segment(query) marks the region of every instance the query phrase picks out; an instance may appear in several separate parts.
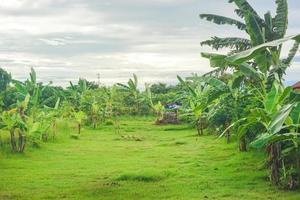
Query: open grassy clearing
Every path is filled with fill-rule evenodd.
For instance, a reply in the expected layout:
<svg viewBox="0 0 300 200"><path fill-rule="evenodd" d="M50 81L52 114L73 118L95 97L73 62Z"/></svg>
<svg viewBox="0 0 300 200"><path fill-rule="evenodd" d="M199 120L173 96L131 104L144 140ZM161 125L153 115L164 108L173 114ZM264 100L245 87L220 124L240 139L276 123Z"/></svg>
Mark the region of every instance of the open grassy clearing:
<svg viewBox="0 0 300 200"><path fill-rule="evenodd" d="M224 145L224 139L218 140L212 136L196 137L194 130L185 125L171 126L158 126L152 125L153 119L145 118L140 120L134 119L121 120L122 135L128 135L123 138L115 134L112 126L103 126L97 130L85 128L79 140L69 139L69 130L60 126L60 138L57 142L44 144L40 150L30 149L23 155L1 154L0 165L1 170L0 177L0 199L300 199L300 193L281 191L269 185L267 178L267 171L261 169L263 155L257 152L241 153L237 151L236 144ZM137 137L143 141L136 141Z"/></svg>

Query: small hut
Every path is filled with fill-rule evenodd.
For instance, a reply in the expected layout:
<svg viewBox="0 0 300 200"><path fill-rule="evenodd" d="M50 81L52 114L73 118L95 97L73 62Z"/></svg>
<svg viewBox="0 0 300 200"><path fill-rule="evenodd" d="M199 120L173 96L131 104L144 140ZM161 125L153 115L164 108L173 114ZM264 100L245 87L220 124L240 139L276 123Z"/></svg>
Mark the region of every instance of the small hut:
<svg viewBox="0 0 300 200"><path fill-rule="evenodd" d="M300 81L298 82L292 86L295 91L300 91Z"/></svg>
<svg viewBox="0 0 300 200"><path fill-rule="evenodd" d="M179 123L178 116L178 110L180 109L181 105L177 103L170 103L165 105L164 106L165 111L164 113L162 123L165 124L177 124Z"/></svg>

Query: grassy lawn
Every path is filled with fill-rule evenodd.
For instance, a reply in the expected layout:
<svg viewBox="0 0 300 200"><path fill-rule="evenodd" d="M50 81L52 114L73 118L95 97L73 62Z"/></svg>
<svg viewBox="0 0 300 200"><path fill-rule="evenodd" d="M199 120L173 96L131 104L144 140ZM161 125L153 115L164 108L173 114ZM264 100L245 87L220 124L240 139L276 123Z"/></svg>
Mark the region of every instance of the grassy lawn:
<svg viewBox="0 0 300 200"><path fill-rule="evenodd" d="M223 139L217 139L211 136L196 137L194 130L185 125L171 126L158 126L152 125L152 119L143 118L139 120L135 119L122 119L121 124L123 138L116 135L112 126L103 126L96 130L85 128L79 140L69 139L70 130L65 127L60 127L60 136L57 141L45 144L39 149L28 149L24 155L14 155L2 153L0 157L0 199L110 199L114 200L119 199L300 199L300 192L288 192L271 187L267 179L267 172L262 167L261 159L264 155L255 152L247 153L239 153L236 144L226 145Z"/></svg>

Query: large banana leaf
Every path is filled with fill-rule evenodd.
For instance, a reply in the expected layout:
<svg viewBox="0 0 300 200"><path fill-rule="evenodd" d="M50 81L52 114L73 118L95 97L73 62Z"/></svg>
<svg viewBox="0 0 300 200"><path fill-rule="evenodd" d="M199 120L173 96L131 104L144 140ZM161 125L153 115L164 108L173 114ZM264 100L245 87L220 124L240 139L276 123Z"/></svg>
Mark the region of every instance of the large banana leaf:
<svg viewBox="0 0 300 200"><path fill-rule="evenodd" d="M278 82L275 81L273 84L271 89L270 92L268 92L265 98L264 103L265 110L270 114L274 113L276 106L278 106L278 102L280 97L279 92L279 86Z"/></svg>
<svg viewBox="0 0 300 200"><path fill-rule="evenodd" d="M258 22L253 14L249 12L247 12L245 16L245 20L247 27L247 31L251 39L251 42L253 46L256 46L261 44L265 42L265 37L262 30L262 26L261 28Z"/></svg>
<svg viewBox="0 0 300 200"><path fill-rule="evenodd" d="M184 81L181 77L177 75L177 78L181 84L185 87L186 87L186 90L187 88L189 92L194 98L198 98L196 97L198 96L195 90L186 83L186 81Z"/></svg>
<svg viewBox="0 0 300 200"><path fill-rule="evenodd" d="M208 40L201 42L201 45L206 45L211 47L214 49L218 50L222 48L228 48L233 49L237 51L243 51L250 48L251 46L251 41L247 39L243 38L233 37L221 38L217 37L213 37L209 40Z"/></svg>
<svg viewBox="0 0 300 200"><path fill-rule="evenodd" d="M237 20L230 18L218 15L210 14L200 14L200 18L203 19L207 19L205 20L210 21L219 25L223 25L225 24L238 26L236 27L241 30L246 30L246 25L243 23Z"/></svg>
<svg viewBox="0 0 300 200"><path fill-rule="evenodd" d="M265 133L261 135L257 138L257 139L253 141L250 145L255 148L262 148L267 145L278 142L283 141L290 140L300 135L299 133L291 133L277 134L273 134Z"/></svg>
<svg viewBox="0 0 300 200"><path fill-rule="evenodd" d="M258 17L258 14L257 13L253 8L247 1L248 0L229 0L229 3L232 3L233 2L238 6L239 10L244 11L249 12L254 15Z"/></svg>
<svg viewBox="0 0 300 200"><path fill-rule="evenodd" d="M269 42L262 44L245 51L235 54L236 55L228 56L226 59L226 61L231 62L229 63L239 64L244 62L250 60L260 54L261 50L263 50L270 47L276 47L290 40L294 40L300 42L300 34L296 34L298 35L295 35L287 37Z"/></svg>
<svg viewBox="0 0 300 200"><path fill-rule="evenodd" d="M257 71L251 66L247 63L242 63L236 68L240 68L238 69L247 77L249 77L257 80L261 79L261 77L258 71Z"/></svg>
<svg viewBox="0 0 300 200"><path fill-rule="evenodd" d="M214 87L221 88L226 88L227 86L228 85L224 82L216 78L209 78L207 81L208 84Z"/></svg>
<svg viewBox="0 0 300 200"><path fill-rule="evenodd" d="M278 38L281 38L285 36L288 25L288 5L287 0L276 0L277 8L276 15L274 19L274 22L275 30L278 36Z"/></svg>
<svg viewBox="0 0 300 200"><path fill-rule="evenodd" d="M291 104L289 104L284 106L275 116L272 120L268 128L269 132L272 134L276 134L282 130L283 125L287 118L290 114L292 110L297 104L295 103Z"/></svg>
<svg viewBox="0 0 300 200"><path fill-rule="evenodd" d="M205 58L208 58L210 61L210 66L213 68L224 68L228 66L228 62L226 61L226 57L228 56L220 54L206 53L201 53L201 56Z"/></svg>
<svg viewBox="0 0 300 200"><path fill-rule="evenodd" d="M295 41L293 46L290 50L287 58L282 61L283 63L289 65L292 61L298 51L299 47L299 42L297 41Z"/></svg>
<svg viewBox="0 0 300 200"><path fill-rule="evenodd" d="M290 115L290 116L292 119L294 124L299 124L300 122L300 104L298 104L292 111Z"/></svg>

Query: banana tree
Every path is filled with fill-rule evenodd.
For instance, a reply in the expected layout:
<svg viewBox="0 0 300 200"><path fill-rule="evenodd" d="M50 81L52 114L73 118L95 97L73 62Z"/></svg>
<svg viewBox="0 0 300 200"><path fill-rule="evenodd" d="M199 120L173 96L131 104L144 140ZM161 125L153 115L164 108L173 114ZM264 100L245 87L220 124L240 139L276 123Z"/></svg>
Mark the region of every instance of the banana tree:
<svg viewBox="0 0 300 200"><path fill-rule="evenodd" d="M282 167L281 159L282 159L281 151L285 149L282 142L286 141L290 141L290 143L293 147L298 148L299 138L299 133L297 132L297 128L300 122L293 120L290 116L293 111L299 117L299 109L297 110L297 114L295 109L299 102L290 101L289 97L290 98L292 91L291 87L284 88L280 85L279 81L275 81L271 90L271 91L266 94L262 94L258 97L261 101L262 107L253 109L250 115L245 118L244 124L240 126L237 132L239 138L240 138L247 134L249 129L250 128L255 125L260 124L262 128L260 129L261 133L257 135L257 137L251 144L251 146L257 148L268 147L269 159L271 170L271 175L270 177L273 184L278 184L280 180L280 167Z"/></svg>
<svg viewBox="0 0 300 200"><path fill-rule="evenodd" d="M184 88L184 94L181 94L186 101L186 105L187 109L186 111L188 114L192 114L193 118L193 121L196 127L199 136L203 135L204 131L204 126L206 119L207 121L208 109L210 102L211 104L208 94L211 88L207 86L205 81L206 79L197 80L197 84L192 84L196 87L192 87L188 82L183 80L180 76L177 76L177 78L181 84Z"/></svg>
<svg viewBox="0 0 300 200"><path fill-rule="evenodd" d="M75 120L77 124L78 135L79 134L81 134L82 124L84 119L86 119L86 114L82 111L77 111L79 112L75 112L73 113Z"/></svg>
<svg viewBox="0 0 300 200"><path fill-rule="evenodd" d="M26 135L25 137L26 129L26 123L27 117L25 114L26 109L27 111L29 100L30 102L30 95L27 95L23 101L18 101L16 106L15 108L8 111L3 112L1 116L2 123L2 127L3 127L10 132L10 140L12 151L21 153L24 152L26 141ZM18 133L18 140L16 137L15 133Z"/></svg>
<svg viewBox="0 0 300 200"><path fill-rule="evenodd" d="M5 130L9 131L10 135L10 140L11 148L12 152L17 152L19 148L18 147L16 136L15 134L17 129L20 127L24 126L23 122L19 114L15 112L11 111L4 111L1 116L1 126L3 130Z"/></svg>
<svg viewBox="0 0 300 200"><path fill-rule="evenodd" d="M140 103L140 92L138 88L138 79L136 75L137 74L133 74L133 79L129 79L127 85L119 83L117 85L121 87L121 89L128 93L130 96L131 97L133 98L134 110L135 113L139 113Z"/></svg>
<svg viewBox="0 0 300 200"><path fill-rule="evenodd" d="M147 84L145 84L146 92L147 96L146 96L148 103L155 113L156 115L156 123L159 124L159 123L163 118L165 110L165 109L161 102L159 101L156 103L153 102L153 99L151 90L149 85Z"/></svg>
<svg viewBox="0 0 300 200"><path fill-rule="evenodd" d="M211 66L217 69L213 71L225 72L227 68L233 68L223 59L228 55L234 54L238 52L244 51L262 44L283 38L285 36L288 26L288 5L287 0L276 0L275 2L277 5L276 15L272 17L271 13L267 12L262 18L246 0L231 0L228 2L233 3L237 6L236 13L242 20L238 20L222 16L211 14L201 14L200 18L210 21L219 25L231 25L235 26L240 30L247 34L248 38L227 37L227 38L214 37L210 40L204 41L200 44L209 46L216 50L224 48L229 48L231 51L226 55L222 55L205 53L201 54L205 57L211 60ZM275 72L282 77L286 69L291 63L299 47L299 41L295 41L287 58L281 59L281 65L273 66L269 58L275 55L280 57L282 49L282 45L274 46L268 50L262 49L252 62L254 66L264 73L270 72ZM271 73L270 74L270 79L274 78Z"/></svg>
<svg viewBox="0 0 300 200"><path fill-rule="evenodd" d="M91 107L91 114L90 112L93 125L94 130L95 129L97 128L97 124L99 120L100 111L100 107L97 103L93 103Z"/></svg>
<svg viewBox="0 0 300 200"><path fill-rule="evenodd" d="M247 117L244 125L240 127L238 133L240 137L247 133L248 127L258 123L263 126L262 134L259 134L257 140L251 144L252 146L259 147L262 145L268 145L271 167L271 180L273 184L278 184L280 179L280 168L282 165L280 162L283 141L289 141L293 144L298 145L298 129L294 130L290 127L296 128L298 124L291 123L292 120L286 121L290 118L290 114L299 101L297 98L293 100L289 99L291 95L292 91L291 87L284 88L282 81L282 74L275 70L276 71L271 72L273 76L272 86L269 90L268 83L268 74L264 73L259 69L256 69L249 65L249 61L256 60L256 58L260 56L263 51L270 51L275 47L281 46L285 42L291 40L300 41L300 34L292 36L259 45L243 52L225 58L225 62L228 62L239 69L248 77L255 78L258 80L260 87L253 87L253 91L257 94L257 99L261 101L262 106L258 108L254 108L252 114L253 116ZM282 62L279 57L275 52L269 60L273 68L273 69L281 66L283 62Z"/></svg>

